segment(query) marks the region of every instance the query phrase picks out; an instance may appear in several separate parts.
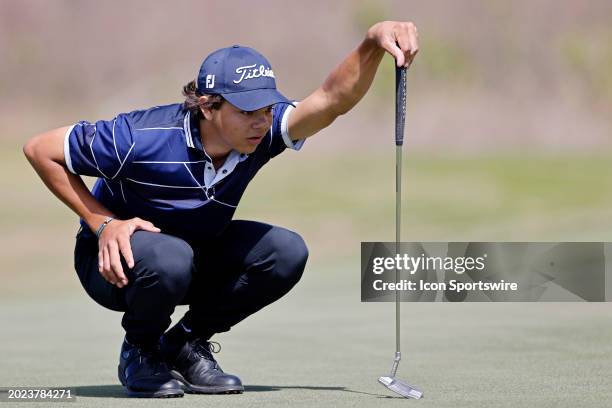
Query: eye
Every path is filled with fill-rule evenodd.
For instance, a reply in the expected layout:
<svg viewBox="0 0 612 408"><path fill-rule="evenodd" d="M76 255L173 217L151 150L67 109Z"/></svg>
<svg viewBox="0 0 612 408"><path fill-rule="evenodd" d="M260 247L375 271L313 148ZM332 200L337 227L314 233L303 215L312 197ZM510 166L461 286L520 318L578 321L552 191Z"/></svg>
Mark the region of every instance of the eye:
<svg viewBox="0 0 612 408"><path fill-rule="evenodd" d="M242 115L249 116L250 116L254 113L251 111L242 111L240 112Z"/></svg>

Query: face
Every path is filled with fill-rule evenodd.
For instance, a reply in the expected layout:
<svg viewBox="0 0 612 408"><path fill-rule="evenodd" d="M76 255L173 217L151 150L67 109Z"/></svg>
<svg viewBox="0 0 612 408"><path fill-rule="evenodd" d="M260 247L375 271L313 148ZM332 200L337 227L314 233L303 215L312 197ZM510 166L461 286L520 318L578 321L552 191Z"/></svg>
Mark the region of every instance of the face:
<svg viewBox="0 0 612 408"><path fill-rule="evenodd" d="M255 150L270 128L272 123L272 105L255 111L242 111L225 100L219 110L208 110L204 112L207 120L210 120L215 130L217 144L218 143L229 149L233 149L241 153L251 154Z"/></svg>

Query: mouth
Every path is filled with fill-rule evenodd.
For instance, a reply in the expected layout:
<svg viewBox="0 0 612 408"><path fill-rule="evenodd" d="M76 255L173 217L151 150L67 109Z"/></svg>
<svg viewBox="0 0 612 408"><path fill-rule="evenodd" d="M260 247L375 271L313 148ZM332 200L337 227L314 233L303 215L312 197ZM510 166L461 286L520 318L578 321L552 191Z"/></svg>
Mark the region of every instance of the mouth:
<svg viewBox="0 0 612 408"><path fill-rule="evenodd" d="M259 135L261 136L256 136L247 138L246 140L251 144L255 145L259 144L264 137L266 135Z"/></svg>

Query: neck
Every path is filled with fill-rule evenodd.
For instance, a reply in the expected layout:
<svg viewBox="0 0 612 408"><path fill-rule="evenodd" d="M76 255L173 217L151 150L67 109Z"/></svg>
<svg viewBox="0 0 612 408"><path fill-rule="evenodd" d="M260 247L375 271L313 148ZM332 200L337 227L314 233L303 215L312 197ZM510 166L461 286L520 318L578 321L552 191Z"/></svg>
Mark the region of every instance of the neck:
<svg viewBox="0 0 612 408"><path fill-rule="evenodd" d="M204 149L213 162L213 164L216 168L221 166L229 154L232 150L230 147L223 143L218 131L212 124L211 121L201 119L199 125L202 144Z"/></svg>

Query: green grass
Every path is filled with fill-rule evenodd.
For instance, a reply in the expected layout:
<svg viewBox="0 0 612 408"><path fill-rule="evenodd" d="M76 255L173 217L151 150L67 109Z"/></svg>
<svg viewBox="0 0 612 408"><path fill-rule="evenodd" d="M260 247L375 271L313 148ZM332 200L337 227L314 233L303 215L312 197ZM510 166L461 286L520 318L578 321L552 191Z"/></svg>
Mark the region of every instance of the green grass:
<svg viewBox="0 0 612 408"><path fill-rule="evenodd" d="M541 240L604 239L605 231L612 226L605 217L611 213L612 187L612 163L608 156L517 156L439 157L412 155L405 158L403 176L403 238L414 240L460 240L464 239L513 240ZM312 234L327 224L346 225L347 231L337 231L340 242L344 232L358 234L361 239L389 239L393 238L395 194L394 155L371 156L317 157L316 164L295 155L286 155L277 167L270 165L249 187L238 215L246 217L261 216L288 220Z"/></svg>

